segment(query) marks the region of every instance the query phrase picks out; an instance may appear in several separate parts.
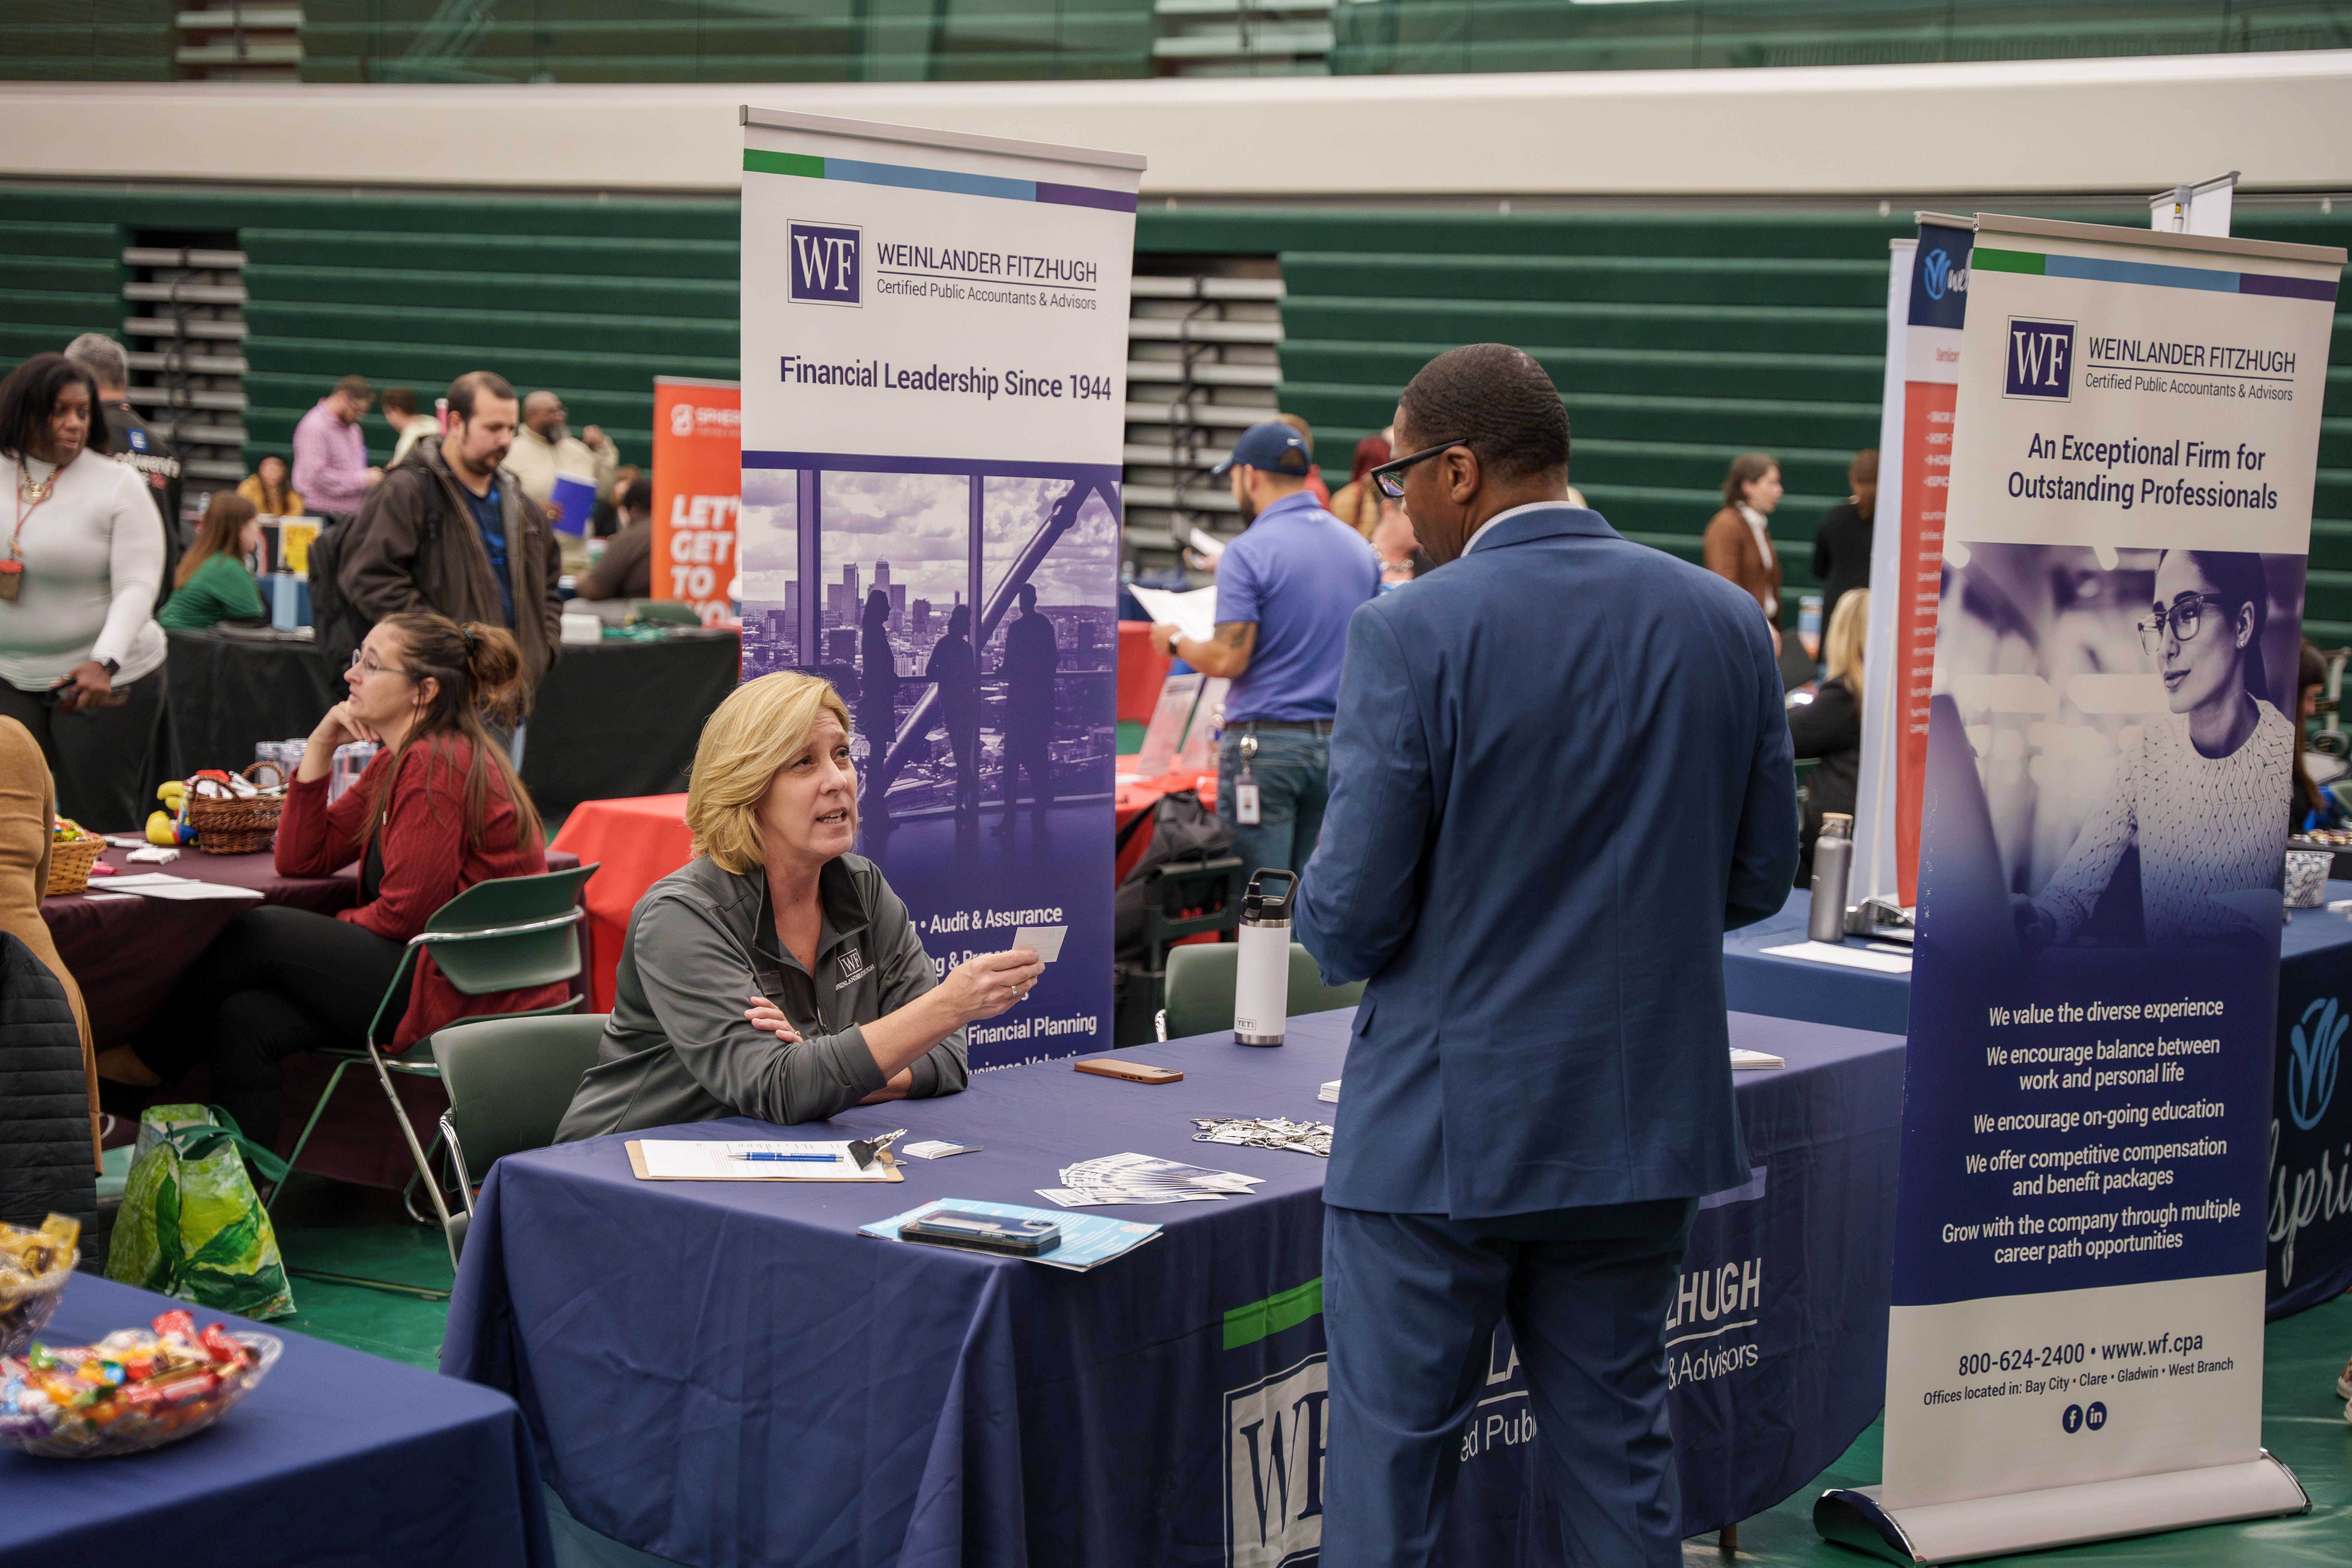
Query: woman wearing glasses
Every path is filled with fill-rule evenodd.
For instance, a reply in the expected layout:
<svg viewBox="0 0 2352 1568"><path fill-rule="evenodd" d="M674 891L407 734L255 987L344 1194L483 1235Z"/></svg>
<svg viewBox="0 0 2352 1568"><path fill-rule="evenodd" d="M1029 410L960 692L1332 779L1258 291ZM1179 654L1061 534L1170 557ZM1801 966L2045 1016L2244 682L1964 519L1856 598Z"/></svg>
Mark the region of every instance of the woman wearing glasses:
<svg viewBox="0 0 2352 1568"><path fill-rule="evenodd" d="M520 650L508 630L420 612L395 615L376 625L353 656L345 678L350 692L314 728L289 788L274 849L277 870L287 877L324 877L359 858L358 904L334 917L274 904L250 909L216 941L138 1041L100 1054L100 1077L141 1086L172 1082L202 1059L210 1061L214 1096L258 1142L273 1145L279 1126L280 1062L293 1052L360 1044L398 966L405 944L452 896L479 881L545 871L542 826L521 783L483 720L510 710L520 697ZM421 955L376 1036L396 1052L458 1017L561 1005L569 996L564 984L464 997ZM335 748L350 742L376 742L380 749L355 784L330 805L327 779Z"/></svg>
<svg viewBox="0 0 2352 1568"><path fill-rule="evenodd" d="M2145 719L2116 761L2114 790L2082 827L2063 863L2038 896L2013 900L2021 933L2036 944L2066 941L2090 918L2128 846L2137 843L2147 945L2156 948L2213 941L2275 940L2286 823L2276 804L2289 792L2295 729L2263 694L2268 689L2260 648L2270 597L2259 554L2168 551L2159 560L2151 614L2137 624L2142 644L2165 687L2170 713Z"/></svg>

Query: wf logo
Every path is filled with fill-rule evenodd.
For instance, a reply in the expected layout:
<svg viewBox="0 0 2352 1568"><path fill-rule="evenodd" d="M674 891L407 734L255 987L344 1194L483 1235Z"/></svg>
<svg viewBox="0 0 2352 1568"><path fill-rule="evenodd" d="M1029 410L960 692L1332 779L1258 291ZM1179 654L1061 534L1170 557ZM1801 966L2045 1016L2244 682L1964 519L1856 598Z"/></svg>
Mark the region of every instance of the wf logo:
<svg viewBox="0 0 2352 1568"><path fill-rule="evenodd" d="M1276 1568L1313 1561L1318 1553L1323 1513L1323 1476L1328 1396L1326 1358L1320 1352L1284 1372L1226 1395L1226 1568Z"/></svg>
<svg viewBox="0 0 2352 1568"><path fill-rule="evenodd" d="M1966 292L1967 268L1954 269L1950 256L1940 247L1927 253L1920 261L1926 292L1930 300L1941 301L1948 291L1955 293Z"/></svg>
<svg viewBox="0 0 2352 1568"><path fill-rule="evenodd" d="M2288 1070L2288 1107L2296 1127L2308 1132L2317 1125L2331 1102L2340 1058L2340 1043L2348 1027L2352 1027L2352 1016L2344 1016L2336 998L2315 1000L2288 1032L2292 1059Z"/></svg>
<svg viewBox="0 0 2352 1568"><path fill-rule="evenodd" d="M2005 395L2070 401L2074 328L2072 322L2011 318L2009 321L2009 350L2004 389Z"/></svg>
<svg viewBox="0 0 2352 1568"><path fill-rule="evenodd" d="M790 297L793 301L850 306L861 305L861 277L859 268L860 228L852 226L793 222L789 226Z"/></svg>

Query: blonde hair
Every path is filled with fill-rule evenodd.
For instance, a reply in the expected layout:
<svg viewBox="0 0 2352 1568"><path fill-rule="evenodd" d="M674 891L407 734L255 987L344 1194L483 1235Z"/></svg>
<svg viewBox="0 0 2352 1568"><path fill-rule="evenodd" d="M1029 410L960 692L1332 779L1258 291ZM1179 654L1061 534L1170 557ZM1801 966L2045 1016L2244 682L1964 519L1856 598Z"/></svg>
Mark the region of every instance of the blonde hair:
<svg viewBox="0 0 2352 1568"><path fill-rule="evenodd" d="M1823 643L1827 679L1844 678L1857 704L1863 700L1864 678L1864 664L1869 611L1869 595L1866 589L1852 589L1840 596L1831 617Z"/></svg>
<svg viewBox="0 0 2352 1568"><path fill-rule="evenodd" d="M739 876L760 867L763 858L756 813L775 774L803 749L820 712L831 713L846 735L851 728L848 710L834 687L822 678L780 671L741 684L723 700L704 725L695 752L685 819L692 835L692 852Z"/></svg>

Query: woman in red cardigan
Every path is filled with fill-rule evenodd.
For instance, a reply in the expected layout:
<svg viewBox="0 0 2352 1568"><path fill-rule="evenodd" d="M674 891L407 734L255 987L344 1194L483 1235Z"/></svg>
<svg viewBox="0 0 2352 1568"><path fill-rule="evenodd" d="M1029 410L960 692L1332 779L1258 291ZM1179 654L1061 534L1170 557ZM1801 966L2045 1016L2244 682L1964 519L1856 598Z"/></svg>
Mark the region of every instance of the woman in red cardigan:
<svg viewBox="0 0 2352 1568"><path fill-rule="evenodd" d="M451 897L478 881L545 871L542 825L508 757L483 723L512 711L520 693L519 647L505 629L408 612L379 622L355 654L346 677L351 695L319 721L289 786L274 852L281 875L323 877L361 858L358 904L334 917L272 904L251 909L217 939L138 1041L101 1054L100 1076L139 1085L174 1081L202 1059L211 1064L213 1096L257 1142L274 1147L280 1122L280 1063L294 1052L359 1042L398 966L405 944ZM426 956L418 956L376 1038L399 1052L456 1018L559 1005L569 996L565 984L468 997L457 993ZM327 778L335 747L352 741L378 741L381 749L354 785L330 805Z"/></svg>

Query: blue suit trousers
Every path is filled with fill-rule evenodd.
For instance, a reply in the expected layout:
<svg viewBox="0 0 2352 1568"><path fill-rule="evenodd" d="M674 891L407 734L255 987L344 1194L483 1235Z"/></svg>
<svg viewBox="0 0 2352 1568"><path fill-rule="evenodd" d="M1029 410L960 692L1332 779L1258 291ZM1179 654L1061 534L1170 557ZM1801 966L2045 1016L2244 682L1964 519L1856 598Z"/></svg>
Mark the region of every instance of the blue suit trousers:
<svg viewBox="0 0 2352 1568"><path fill-rule="evenodd" d="M1698 1203L1675 1199L1559 1210L1480 1221L1327 1207L1323 1280L1330 1396L1320 1562L1324 1568L1403 1568L1433 1562L1459 1469L1463 1434L1484 1384L1492 1331L1507 1313L1530 1392L1543 1479L1555 1501L1566 1562L1579 1568L1663 1568L1681 1563L1678 1487L1667 1420L1664 1329Z"/></svg>

